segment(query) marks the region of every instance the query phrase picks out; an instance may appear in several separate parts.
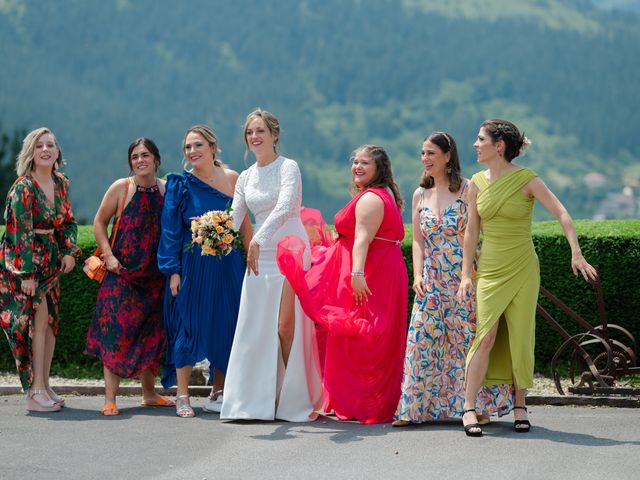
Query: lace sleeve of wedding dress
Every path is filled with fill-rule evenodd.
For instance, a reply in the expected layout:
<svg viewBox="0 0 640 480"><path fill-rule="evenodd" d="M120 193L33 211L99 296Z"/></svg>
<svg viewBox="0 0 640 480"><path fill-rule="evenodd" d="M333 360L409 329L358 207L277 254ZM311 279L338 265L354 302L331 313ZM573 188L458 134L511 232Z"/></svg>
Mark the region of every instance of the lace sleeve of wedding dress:
<svg viewBox="0 0 640 480"><path fill-rule="evenodd" d="M277 202L275 206L253 238L261 246L267 243L284 223L291 218L299 216L302 196L301 176L299 168L296 162L290 159L286 159L281 166L280 175L280 185L272 185L278 192Z"/></svg>
<svg viewBox="0 0 640 480"><path fill-rule="evenodd" d="M248 170L244 170L240 175L237 180L234 192L233 200L231 208L232 208L232 218L235 230L239 231L248 209L245 197L245 184L248 174Z"/></svg>

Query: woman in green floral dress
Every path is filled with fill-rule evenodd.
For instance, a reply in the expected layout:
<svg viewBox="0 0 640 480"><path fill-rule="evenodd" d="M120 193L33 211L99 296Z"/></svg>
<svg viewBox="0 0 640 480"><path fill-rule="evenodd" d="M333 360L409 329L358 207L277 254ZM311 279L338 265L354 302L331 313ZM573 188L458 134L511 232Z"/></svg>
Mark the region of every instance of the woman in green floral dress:
<svg viewBox="0 0 640 480"><path fill-rule="evenodd" d="M49 384L49 374L58 326L58 305L60 293L59 275L73 270L80 251L76 244L77 225L72 213L68 191L69 181L58 169L62 164L62 155L54 135L48 128L39 128L29 133L24 139L22 149L18 156L16 169L18 177L8 193L5 213L6 229L0 243L0 323L6 335L16 363L22 386L26 393L28 411L59 411L65 402L53 392Z"/></svg>

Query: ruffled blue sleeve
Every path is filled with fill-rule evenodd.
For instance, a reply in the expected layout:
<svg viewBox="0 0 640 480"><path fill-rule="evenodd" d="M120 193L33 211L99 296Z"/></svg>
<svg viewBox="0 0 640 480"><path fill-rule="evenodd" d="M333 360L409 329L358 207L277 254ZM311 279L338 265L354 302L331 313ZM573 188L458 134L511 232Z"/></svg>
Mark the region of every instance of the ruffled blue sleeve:
<svg viewBox="0 0 640 480"><path fill-rule="evenodd" d="M162 215L161 219L162 231L157 253L158 265L160 271L166 276L176 273L181 274L181 261L184 248L183 240L185 229L182 220L182 213L185 207L184 204L187 192L184 177L177 174L170 174L167 178Z"/></svg>

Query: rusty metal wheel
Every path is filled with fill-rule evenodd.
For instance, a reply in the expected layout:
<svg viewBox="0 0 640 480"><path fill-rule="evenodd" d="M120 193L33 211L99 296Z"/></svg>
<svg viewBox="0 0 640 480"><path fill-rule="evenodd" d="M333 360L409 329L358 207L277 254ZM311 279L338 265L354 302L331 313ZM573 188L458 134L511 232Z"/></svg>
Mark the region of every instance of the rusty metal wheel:
<svg viewBox="0 0 640 480"><path fill-rule="evenodd" d="M576 386L576 374L580 373L580 382L578 386L587 383L593 389L594 382L603 387L609 386L608 374L603 377L600 371L611 372L614 367L614 355L611 346L600 336L587 332L571 336L558 348L551 361L551 369L556 387L560 395L565 395L561 385L561 378L557 368L559 360L567 353L570 359L569 366L569 377L573 386ZM599 367L595 364L593 358L602 355L606 355L599 359Z"/></svg>

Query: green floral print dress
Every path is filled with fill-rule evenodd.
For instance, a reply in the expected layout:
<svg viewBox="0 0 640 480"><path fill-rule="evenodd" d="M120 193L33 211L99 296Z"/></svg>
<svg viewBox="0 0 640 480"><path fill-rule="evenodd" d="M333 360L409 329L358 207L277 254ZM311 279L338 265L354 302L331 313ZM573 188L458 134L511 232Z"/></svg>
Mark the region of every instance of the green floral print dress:
<svg viewBox="0 0 640 480"><path fill-rule="evenodd" d="M36 180L28 176L19 177L8 192L5 214L6 229L0 242L0 325L6 334L18 371L23 389L27 390L32 383L31 345L34 315L43 297L47 300L50 327L56 336L58 328L58 305L60 293L59 275L61 271L61 261L64 255L71 255L77 259L82 251L76 246L77 224L72 213L68 190L70 181L61 173L54 171L54 203L50 202ZM21 288L22 282L31 279L38 281L35 296L24 295Z"/></svg>

